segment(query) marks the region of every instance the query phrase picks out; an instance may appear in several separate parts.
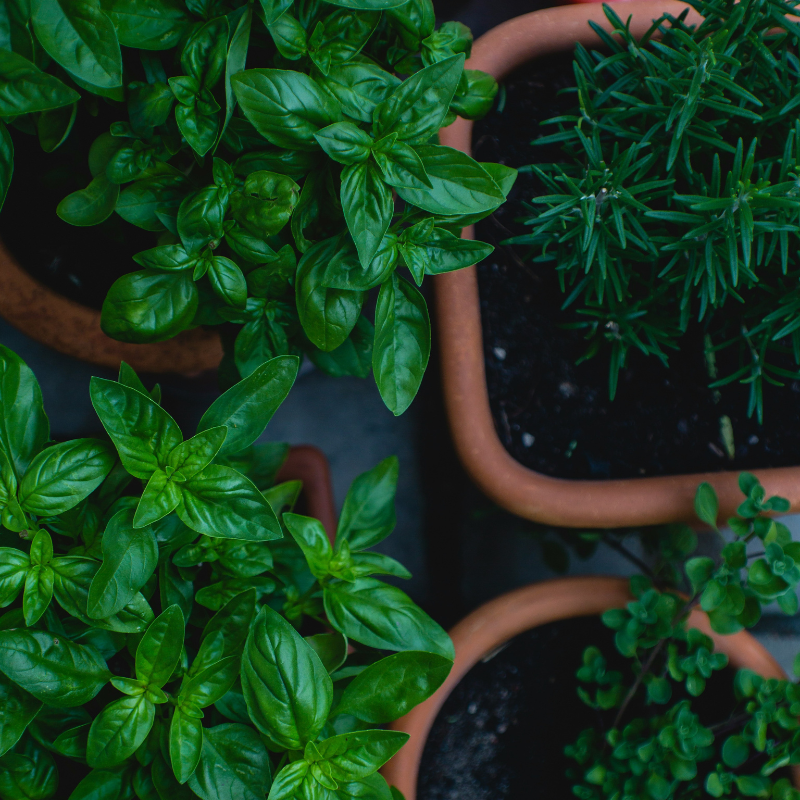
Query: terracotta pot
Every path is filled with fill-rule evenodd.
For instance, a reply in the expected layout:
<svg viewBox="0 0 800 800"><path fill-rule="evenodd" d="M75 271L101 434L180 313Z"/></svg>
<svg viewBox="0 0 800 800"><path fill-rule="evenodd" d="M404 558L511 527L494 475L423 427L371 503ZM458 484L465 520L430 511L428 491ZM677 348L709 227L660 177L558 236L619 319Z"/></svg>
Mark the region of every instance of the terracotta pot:
<svg viewBox="0 0 800 800"><path fill-rule="evenodd" d="M408 800L415 800L419 767L426 740L436 717L444 702L465 674L484 657L520 633L551 622L583 616L597 615L611 608L623 607L631 598L627 579L606 577L574 577L542 582L507 593L483 605L460 622L450 631L456 654L454 666L447 680L434 695L390 727L410 734L410 740L381 771L388 783L397 787ZM785 674L771 655L747 631L725 636L711 632L707 617L702 611L695 610L690 613L689 623L713 638L716 650L728 655L731 667L748 668L766 677L784 678Z"/></svg>
<svg viewBox="0 0 800 800"><path fill-rule="evenodd" d="M557 479L541 475L521 465L505 449L496 432L492 418L486 382L476 267L434 277L436 307L445 403L456 448L470 476L487 495L499 505L526 519L567 527L624 527L694 520L693 501L697 485L704 480L712 484L719 495L721 519L730 516L741 501L736 473L725 472L599 481ZM600 5L587 4L564 6L535 11L497 26L475 42L467 67L487 71L499 80L533 58L572 49L577 42L593 48L601 43L587 23L591 20L608 30L610 26ZM647 2L632 0L618 10L623 20L632 15L631 30L640 37L664 11L677 16L687 6L674 0ZM754 470L769 493L789 498L794 512L800 509L800 468ZM472 122L461 118L440 132L441 143L469 153L471 149ZM464 238L474 238L472 226L463 231ZM689 21L699 21L699 15L690 10Z"/></svg>
<svg viewBox="0 0 800 800"><path fill-rule="evenodd" d="M222 357L222 347L217 333L199 328L185 332L167 341L150 344L134 344L119 342L107 336L100 328L100 312L63 297L36 280L22 268L0 242L0 314L12 325L33 339L59 352L87 362L116 369L123 360L139 372L158 373L172 372L189 376L217 367Z"/></svg>
<svg viewBox="0 0 800 800"><path fill-rule="evenodd" d="M286 460L275 477L277 482L301 480L303 484L304 513L321 521L332 543L334 542L337 524L337 520L329 464L324 454L319 448L309 445L292 446Z"/></svg>

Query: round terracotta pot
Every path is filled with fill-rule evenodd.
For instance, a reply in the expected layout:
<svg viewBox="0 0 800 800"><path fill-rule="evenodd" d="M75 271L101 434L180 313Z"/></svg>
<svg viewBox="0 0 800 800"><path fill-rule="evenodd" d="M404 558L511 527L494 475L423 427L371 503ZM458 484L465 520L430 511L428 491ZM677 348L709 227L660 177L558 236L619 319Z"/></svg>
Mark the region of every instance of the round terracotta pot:
<svg viewBox="0 0 800 800"><path fill-rule="evenodd" d="M389 784L397 787L407 800L415 800L420 762L427 738L438 712L454 688L475 664L518 634L548 623L577 617L598 615L609 609L622 607L631 599L626 578L592 577L556 578L509 592L483 605L456 625L450 632L455 648L455 663L446 681L434 695L390 727L410 734L410 740L383 769L382 773ZM785 678L783 671L768 651L747 631L725 636L713 632L704 613L694 609L689 616L689 625L699 629L713 639L716 650L728 655L730 665L735 668L748 668L766 677Z"/></svg>
<svg viewBox="0 0 800 800"><path fill-rule="evenodd" d="M566 527L627 527L694 520L693 501L697 485L705 480L713 485L719 497L721 519L732 515L742 498L737 485L738 473L724 472L600 481L558 479L545 476L520 465L505 449L496 432L491 413L486 382L477 275L475 266L434 277L436 311L445 403L455 445L466 470L482 490L500 506L526 519ZM486 71L500 80L530 60L551 54L571 50L578 41L588 47L600 46L600 40L588 25L590 19L606 30L611 28L599 4L561 6L532 12L497 26L476 41L466 67ZM641 36L664 11L678 16L688 6L674 0L646 1L632 0L623 3L617 12L624 19L631 18L630 27L635 36ZM793 511L800 510L800 467L754 470L769 493L789 498ZM470 153L473 122L460 118L439 133L442 144ZM691 9L687 20L697 22L701 17ZM463 231L464 238L474 238L472 226Z"/></svg>
<svg viewBox="0 0 800 800"><path fill-rule="evenodd" d="M93 364L118 369L121 361L125 361L138 372L159 373L176 373L190 376L217 367L222 357L222 348L217 332L198 328L184 332L167 341L149 344L134 344L119 342L107 336L100 328L100 312L63 297L36 280L22 268L0 242L0 315L16 328L31 338L59 352Z"/></svg>

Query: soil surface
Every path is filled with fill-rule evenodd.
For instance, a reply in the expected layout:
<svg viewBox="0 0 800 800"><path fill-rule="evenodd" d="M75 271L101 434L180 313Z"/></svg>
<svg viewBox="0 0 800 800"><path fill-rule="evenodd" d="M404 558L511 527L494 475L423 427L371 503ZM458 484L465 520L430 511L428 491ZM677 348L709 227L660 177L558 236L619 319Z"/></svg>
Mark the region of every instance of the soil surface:
<svg viewBox="0 0 800 800"><path fill-rule="evenodd" d="M526 213L522 202L542 192L533 176L521 173L506 205L477 225L477 238L495 245L496 251L478 267L486 369L491 408L499 436L510 453L523 464L546 475L568 478L619 478L729 469L734 470L795 465L800 461L800 383L764 388L764 426L747 416L749 388L738 383L712 391L703 353L703 331L691 328L680 342L680 351L669 351L669 368L656 359L631 351L613 403L608 397L608 351L576 366L586 347L582 332L559 327L576 319L574 312L559 310L565 298L560 291L552 264L532 264L525 247L500 246L501 241L528 231L517 219ZM474 127L475 155L479 161L495 161L515 166L559 161L558 145L533 147L530 141L555 129L538 123L575 107L575 94L560 91L574 85L571 54L533 63L512 75L500 92L494 110ZM716 355L721 377L738 369L738 353L732 348ZM727 456L720 430L723 415L731 419L735 449L734 459Z"/></svg>
<svg viewBox="0 0 800 800"><path fill-rule="evenodd" d="M109 129L109 123L124 116L100 103L100 114L93 118L81 104L72 132L61 146L49 155L42 150L37 137L9 126L15 149L14 173L5 203L0 213L0 238L21 266L34 277L55 291L75 301L99 310L110 287L119 276L140 268L131 258L134 254L155 246L158 235L135 227L114 213L99 226L75 227L61 220L55 212L59 202L70 193L85 188L92 178L88 165L89 148L95 137Z"/></svg>
<svg viewBox="0 0 800 800"><path fill-rule="evenodd" d="M417 796L420 800L528 800L532 797L565 800L574 797L567 771L576 764L562 753L565 746L575 741L581 731L598 723L598 712L588 707L577 697L575 674L586 646L597 645L608 659L609 669L621 670L628 681L630 661L622 658L613 647L613 634L595 617L584 617L547 624L515 637L505 648L477 664L456 687L437 716L423 752ZM715 674L701 698L692 702L703 723L709 725L722 721L733 697L732 669ZM631 704L631 715L643 714L643 705Z"/></svg>

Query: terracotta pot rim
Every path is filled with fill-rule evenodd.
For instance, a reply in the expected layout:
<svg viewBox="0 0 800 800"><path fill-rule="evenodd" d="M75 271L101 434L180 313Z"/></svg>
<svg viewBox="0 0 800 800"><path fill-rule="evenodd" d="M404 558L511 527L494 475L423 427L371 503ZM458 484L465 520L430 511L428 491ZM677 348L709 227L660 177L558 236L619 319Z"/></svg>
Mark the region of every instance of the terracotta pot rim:
<svg viewBox="0 0 800 800"><path fill-rule="evenodd" d="M631 599L627 578L588 576L553 579L514 590L490 601L468 615L450 631L456 653L454 666L447 680L433 696L391 725L392 729L410 733L410 740L381 771L387 781L399 789L407 800L415 800L420 762L427 737L439 711L447 698L466 673L479 661L522 632L551 622L584 616L594 616L610 608L621 607ZM713 638L716 650L727 653L731 667L752 669L765 677L785 678L785 673L767 650L747 631L725 636L711 631L706 614L696 609L690 613L689 623Z"/></svg>
<svg viewBox="0 0 800 800"><path fill-rule="evenodd" d="M737 485L738 472L719 472L596 481L552 478L524 467L505 449L496 432L490 409L485 371L476 267L434 277L444 397L453 438L462 463L476 484L500 506L524 518L565 527L626 527L695 520L693 502L697 485L705 480L713 485L719 497L721 519L732 515L742 498ZM466 67L483 70L500 79L531 59L573 48L578 41L590 48L601 43L588 24L589 19L608 30L610 26L599 4L575 4L533 11L497 26L476 41ZM688 6L676 0L628 0L612 4L623 19L631 18L631 30L640 37L664 11L677 15ZM788 498L793 512L800 510L800 467L753 470L769 493ZM440 132L441 143L470 153L472 122L460 118ZM473 238L472 226L462 233L467 238ZM688 18L700 19L692 10Z"/></svg>
<svg viewBox="0 0 800 800"><path fill-rule="evenodd" d="M139 372L154 373L175 373L192 376L217 367L222 357L221 343L217 332L200 328L186 331L167 341L149 344L132 344L117 341L107 336L100 327L100 312L63 297L34 278L20 266L0 241L0 314L13 326L34 340L68 356L101 366L117 369L123 360Z"/></svg>

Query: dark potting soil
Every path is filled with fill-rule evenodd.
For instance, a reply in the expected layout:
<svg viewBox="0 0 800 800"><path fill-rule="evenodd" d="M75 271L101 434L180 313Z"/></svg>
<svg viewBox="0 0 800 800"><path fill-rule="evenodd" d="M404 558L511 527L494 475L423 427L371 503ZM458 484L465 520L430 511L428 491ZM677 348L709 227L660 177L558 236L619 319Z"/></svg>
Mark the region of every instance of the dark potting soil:
<svg viewBox="0 0 800 800"><path fill-rule="evenodd" d="M577 696L575 674L581 663L583 650L590 645L598 646L606 657L610 669L620 670L627 681L630 675L630 661L622 658L613 647L613 633L595 617L584 617L547 624L515 637L505 648L481 661L469 671L447 699L434 722L422 756L417 797L421 800L529 800L533 797L549 800L567 800L573 797L567 771L577 765L563 753L565 746L576 741L581 731L598 724L598 712L585 705ZM733 669L715 673L702 696L691 705L703 724L711 725L725 720L733 698ZM646 713L640 699L630 704L631 717Z"/></svg>
<svg viewBox="0 0 800 800"><path fill-rule="evenodd" d="M618 478L728 469L734 470L795 465L800 459L800 383L764 387L764 425L747 416L749 388L737 383L711 391L704 358L702 330L691 328L680 341L680 351L669 351L669 368L654 358L630 350L626 367L621 371L616 400L608 400L608 352L575 366L587 347L582 332L559 327L576 319L574 312L561 310L563 299L552 264L532 264L524 247L500 246L501 241L529 230L517 220L526 214L523 201L543 192L533 176L521 173L507 203L477 226L477 238L495 245L496 251L478 267L486 369L491 408L498 434L508 451L522 464L547 475L568 478ZM474 127L475 154L479 161L495 161L515 167L560 160L558 145L532 147L531 140L556 129L538 123L575 107L575 94L558 92L574 85L571 53L528 65L508 78L492 112ZM719 426L724 414L731 419L735 448L733 460L726 455ZM732 348L716 355L721 377L738 369L738 353Z"/></svg>
<svg viewBox="0 0 800 800"><path fill-rule="evenodd" d="M64 143L52 153L43 152L37 137L10 127L15 150L14 173L5 203L0 213L0 238L22 268L56 292L84 305L99 309L110 287L118 277L139 268L132 259L133 255L156 245L156 234L135 227L114 213L99 226L77 227L62 221L55 212L59 202L70 193L85 188L92 178L88 165L89 146L99 134L108 131L109 123L119 118L119 111L113 114L101 103L99 117L92 117L84 106L79 108L74 128Z"/></svg>

